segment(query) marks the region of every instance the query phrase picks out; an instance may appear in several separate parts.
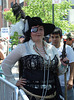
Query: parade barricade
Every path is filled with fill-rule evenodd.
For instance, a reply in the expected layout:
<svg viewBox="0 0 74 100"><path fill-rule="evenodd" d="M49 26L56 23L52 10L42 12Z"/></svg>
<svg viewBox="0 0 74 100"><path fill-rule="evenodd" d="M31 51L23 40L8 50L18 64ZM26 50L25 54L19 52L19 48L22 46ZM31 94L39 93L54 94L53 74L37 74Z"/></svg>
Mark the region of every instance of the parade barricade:
<svg viewBox="0 0 74 100"><path fill-rule="evenodd" d="M1 63L0 65L0 76L2 76L3 72L1 67Z"/></svg>
<svg viewBox="0 0 74 100"><path fill-rule="evenodd" d="M29 100L25 93L22 91L24 90L18 89L18 87L9 82L5 79L1 77L0 78L0 100Z"/></svg>
<svg viewBox="0 0 74 100"><path fill-rule="evenodd" d="M21 88L19 91L19 100L29 100L29 99L25 93Z"/></svg>
<svg viewBox="0 0 74 100"><path fill-rule="evenodd" d="M18 100L18 87L17 87L11 83L9 82L5 79L1 77L0 78L0 100Z"/></svg>

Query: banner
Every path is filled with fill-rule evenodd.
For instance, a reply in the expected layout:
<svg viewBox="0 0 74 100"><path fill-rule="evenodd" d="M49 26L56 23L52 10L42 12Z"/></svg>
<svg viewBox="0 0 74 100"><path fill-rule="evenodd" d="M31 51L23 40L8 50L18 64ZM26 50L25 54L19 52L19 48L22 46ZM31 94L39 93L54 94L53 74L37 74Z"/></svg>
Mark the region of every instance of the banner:
<svg viewBox="0 0 74 100"><path fill-rule="evenodd" d="M52 4L57 4L62 2L64 0L52 0Z"/></svg>
<svg viewBox="0 0 74 100"><path fill-rule="evenodd" d="M1 28L1 37L8 39L9 39L9 27L5 27Z"/></svg>

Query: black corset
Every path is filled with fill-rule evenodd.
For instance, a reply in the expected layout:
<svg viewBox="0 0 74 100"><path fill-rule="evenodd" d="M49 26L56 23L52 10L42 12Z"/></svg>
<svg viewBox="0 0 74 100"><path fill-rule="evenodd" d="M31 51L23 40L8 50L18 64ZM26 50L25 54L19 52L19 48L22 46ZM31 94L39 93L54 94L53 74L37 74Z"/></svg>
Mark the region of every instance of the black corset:
<svg viewBox="0 0 74 100"><path fill-rule="evenodd" d="M37 81L38 80L43 80L44 69L44 65L46 67L45 71L46 69L46 74L47 74L47 70L48 64L47 62L49 61L44 61L43 57L42 57L38 55L26 55L28 56L21 57L21 59L19 61L19 77L27 78L28 79L32 80L32 79ZM46 76L47 76L47 75L46 75Z"/></svg>
<svg viewBox="0 0 74 100"><path fill-rule="evenodd" d="M47 94L51 94L54 93L55 90L60 91L58 90L57 86L57 84L59 88L60 87L59 80L57 74L56 75L53 73L52 72L49 67L49 79L46 78L48 78L48 61L44 61L44 60L41 56L37 55L26 55L28 56L21 57L21 59L19 61L19 79L21 77L26 79L27 83L24 87L29 91L35 94L42 95L42 90L43 91L41 87L43 85L44 79L44 65L45 67L45 85L47 85L47 81L48 79L48 85L51 85L52 88L47 91L52 91L47 93ZM38 88L39 89L35 89L33 92L33 90L35 87L36 85ZM41 91L39 90L40 88L41 90ZM59 93L61 92L57 92Z"/></svg>
<svg viewBox="0 0 74 100"><path fill-rule="evenodd" d="M34 70L36 70L43 69L44 65L43 57L36 55L26 55L28 56L20 57L22 58L18 61L22 64L23 68L23 69ZM20 66L21 66L21 65L20 64Z"/></svg>

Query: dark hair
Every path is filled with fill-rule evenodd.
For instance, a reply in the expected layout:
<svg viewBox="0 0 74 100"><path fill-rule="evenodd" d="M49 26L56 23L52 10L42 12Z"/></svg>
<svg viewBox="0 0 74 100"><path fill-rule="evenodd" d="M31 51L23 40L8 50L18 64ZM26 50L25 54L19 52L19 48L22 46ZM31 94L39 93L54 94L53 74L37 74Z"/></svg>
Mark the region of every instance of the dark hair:
<svg viewBox="0 0 74 100"><path fill-rule="evenodd" d="M24 38L26 38L24 36L20 36L19 39Z"/></svg>
<svg viewBox="0 0 74 100"><path fill-rule="evenodd" d="M59 34L61 38L62 36L62 29L58 27L55 27L54 31L50 34Z"/></svg>
<svg viewBox="0 0 74 100"><path fill-rule="evenodd" d="M31 29L29 29L26 33L25 31L25 36L24 34L25 38L24 42L26 42L30 40L31 35L30 32L31 34Z"/></svg>
<svg viewBox="0 0 74 100"><path fill-rule="evenodd" d="M72 40L72 33L69 32L69 33L64 34L67 36L67 39Z"/></svg>
<svg viewBox="0 0 74 100"><path fill-rule="evenodd" d="M73 40L71 39L73 38L66 38L70 40L69 41Z"/></svg>

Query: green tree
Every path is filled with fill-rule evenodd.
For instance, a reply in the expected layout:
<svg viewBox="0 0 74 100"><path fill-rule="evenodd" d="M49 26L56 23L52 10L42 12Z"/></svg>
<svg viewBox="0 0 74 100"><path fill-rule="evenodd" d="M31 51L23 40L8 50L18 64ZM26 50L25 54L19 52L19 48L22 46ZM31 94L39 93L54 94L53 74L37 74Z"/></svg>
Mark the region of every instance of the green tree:
<svg viewBox="0 0 74 100"><path fill-rule="evenodd" d="M17 31L16 33L15 31L13 36L11 36L12 47L14 46L12 45L17 45L19 43L19 39L17 38L21 35L18 35Z"/></svg>
<svg viewBox="0 0 74 100"><path fill-rule="evenodd" d="M16 22L16 18L13 13L12 10L12 8L9 9L11 10L3 12L5 20L7 20L7 21L12 23L13 24L17 23Z"/></svg>
<svg viewBox="0 0 74 100"><path fill-rule="evenodd" d="M32 17L34 16L38 16L42 18L43 22L52 23L52 0L28 0L27 5L26 7L23 7L23 11L24 10L26 15L28 15ZM72 5L70 0L69 1L69 2L66 0L64 0L62 3L58 4L54 4L54 24L58 27L60 27L64 32L64 30L69 32L70 31L74 31L74 24L69 23L68 20L66 20L68 16L69 9L71 9L71 5Z"/></svg>
<svg viewBox="0 0 74 100"><path fill-rule="evenodd" d="M13 15L12 8L9 9L11 10L4 12L4 17L7 21L13 23L11 24L15 24L17 21L16 22L16 17ZM11 46L13 47L13 45L17 45L19 41L18 37L21 35L17 35L19 34L15 31L13 36L10 36L12 44L11 42Z"/></svg>

